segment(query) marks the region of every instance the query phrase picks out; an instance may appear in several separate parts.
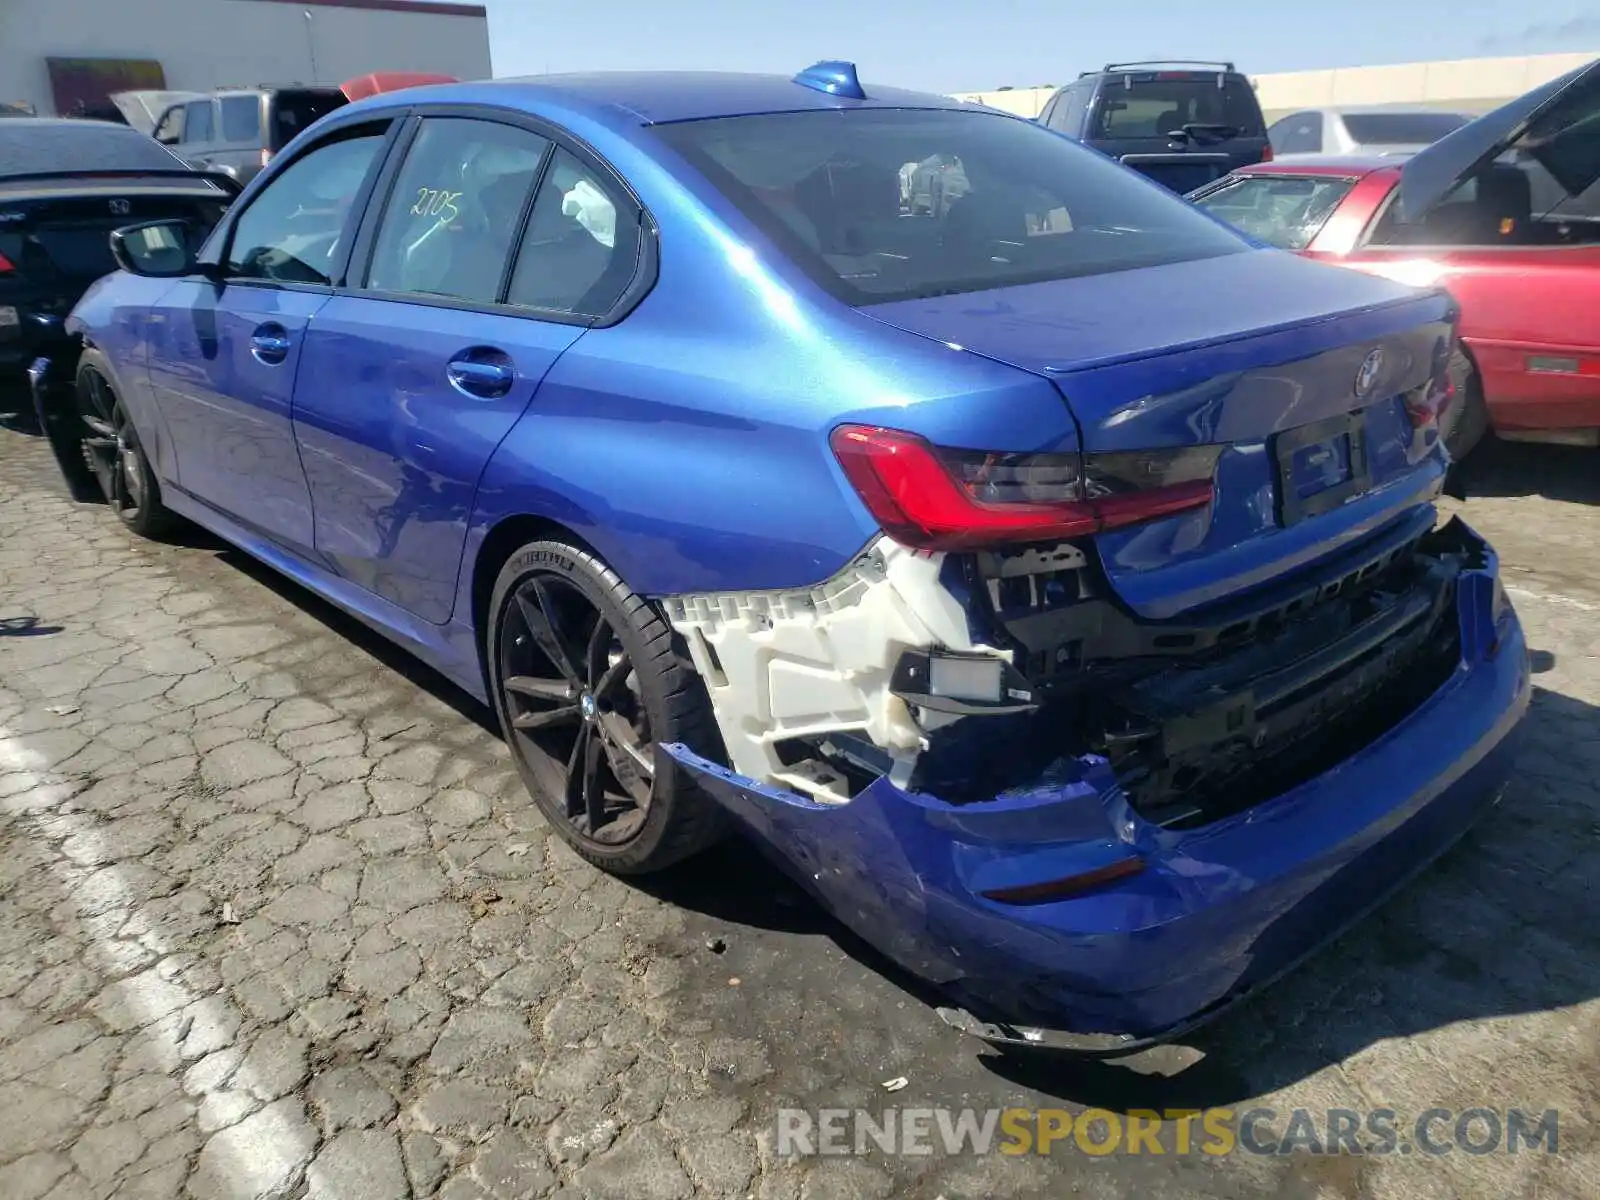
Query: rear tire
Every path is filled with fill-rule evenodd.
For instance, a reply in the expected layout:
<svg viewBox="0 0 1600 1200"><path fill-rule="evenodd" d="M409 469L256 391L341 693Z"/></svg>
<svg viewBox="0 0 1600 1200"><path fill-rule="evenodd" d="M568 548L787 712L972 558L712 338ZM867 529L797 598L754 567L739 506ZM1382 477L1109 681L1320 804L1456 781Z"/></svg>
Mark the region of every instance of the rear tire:
<svg viewBox="0 0 1600 1200"><path fill-rule="evenodd" d="M486 651L491 695L503 734L525 784L549 824L585 860L609 872L625 876L659 871L714 844L728 829L722 809L657 745L679 741L705 757L721 758L721 741L702 681L653 607L631 592L613 571L589 551L557 541L533 541L514 553L498 575L489 603Z"/></svg>
<svg viewBox="0 0 1600 1200"><path fill-rule="evenodd" d="M1453 462L1461 462L1475 448L1489 430L1490 422L1478 373L1470 358L1459 348L1453 352L1449 367L1449 376L1456 397L1450 408L1447 423L1439 432Z"/></svg>
<svg viewBox="0 0 1600 1200"><path fill-rule="evenodd" d="M170 530L178 519L161 502L160 488L126 407L111 381L110 365L98 351L86 350L80 360L76 378L77 405L83 428L81 448L109 505L127 527L144 538L158 538Z"/></svg>

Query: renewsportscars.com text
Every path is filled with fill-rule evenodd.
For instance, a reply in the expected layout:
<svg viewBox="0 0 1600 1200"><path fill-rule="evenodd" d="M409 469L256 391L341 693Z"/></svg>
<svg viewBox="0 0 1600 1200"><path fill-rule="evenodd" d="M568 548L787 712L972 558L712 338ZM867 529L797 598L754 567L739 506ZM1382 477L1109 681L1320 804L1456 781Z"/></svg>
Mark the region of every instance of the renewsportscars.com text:
<svg viewBox="0 0 1600 1200"><path fill-rule="evenodd" d="M1276 1110L1268 1108L1112 1112L1093 1108L1079 1113L1053 1108L960 1109L904 1107L874 1112L862 1109L781 1109L777 1115L775 1147L779 1156L894 1154L899 1155L1017 1155L1038 1154L1225 1156L1241 1152L1259 1155L1411 1155L1557 1153L1559 1112L1479 1107L1459 1110L1437 1107L1408 1116L1391 1109Z"/></svg>

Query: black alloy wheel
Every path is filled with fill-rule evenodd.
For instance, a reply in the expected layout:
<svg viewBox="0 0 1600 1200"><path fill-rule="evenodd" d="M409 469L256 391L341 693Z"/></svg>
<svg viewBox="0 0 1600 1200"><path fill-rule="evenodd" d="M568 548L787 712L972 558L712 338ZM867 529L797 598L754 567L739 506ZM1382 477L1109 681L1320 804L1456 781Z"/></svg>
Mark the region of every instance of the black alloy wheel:
<svg viewBox="0 0 1600 1200"><path fill-rule="evenodd" d="M516 554L502 572L489 609L496 619L490 649L494 698L504 734L526 784L554 829L588 860L608 870L629 874L657 870L698 850L721 834L721 812L666 756L657 754L655 741L683 741L700 749L719 744L701 681L672 648L672 637L653 608L627 590L615 573L586 551L552 542L535 543Z"/></svg>
<svg viewBox="0 0 1600 1200"><path fill-rule="evenodd" d="M84 429L82 444L85 457L113 511L130 528L144 536L157 536L171 525L171 515L161 503L159 489L126 406L97 364L89 360L81 364L77 378L78 413Z"/></svg>

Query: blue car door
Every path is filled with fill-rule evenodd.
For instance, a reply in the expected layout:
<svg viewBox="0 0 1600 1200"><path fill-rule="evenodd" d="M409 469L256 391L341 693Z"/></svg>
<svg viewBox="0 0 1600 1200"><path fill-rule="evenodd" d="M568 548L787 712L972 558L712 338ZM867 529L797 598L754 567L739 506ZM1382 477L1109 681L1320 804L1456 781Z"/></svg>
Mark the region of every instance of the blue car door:
<svg viewBox="0 0 1600 1200"><path fill-rule="evenodd" d="M309 326L294 407L295 432L315 511L315 546L321 558L344 577L429 623L449 621L476 487L492 455L527 409L546 371L583 332L600 292L625 287L637 260L638 224L617 221L626 193L543 134L508 117L424 115L403 158L392 167L355 252L366 268L350 267L351 285L319 310Z"/></svg>
<svg viewBox="0 0 1600 1200"><path fill-rule="evenodd" d="M290 549L309 554L314 541L311 498L294 440L291 413L296 378L304 365L305 334L312 317L329 302L336 265L347 253L357 196L376 173L387 133L387 124L346 131L300 155L250 199L232 223L221 257L220 278L187 278L166 293L153 316L149 382L172 439L178 488L231 520Z"/></svg>

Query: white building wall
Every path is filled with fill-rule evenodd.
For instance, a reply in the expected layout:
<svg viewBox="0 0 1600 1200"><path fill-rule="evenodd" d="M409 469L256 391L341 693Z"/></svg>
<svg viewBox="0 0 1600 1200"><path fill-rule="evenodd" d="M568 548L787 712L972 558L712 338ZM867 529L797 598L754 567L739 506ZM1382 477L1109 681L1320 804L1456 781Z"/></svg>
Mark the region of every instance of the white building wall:
<svg viewBox="0 0 1600 1200"><path fill-rule="evenodd" d="M1337 105L1413 104L1481 113L1599 57L1599 50L1587 52L1447 61L1252 75L1265 116L1269 122L1299 109ZM957 93L960 98L1030 117L1038 115L1056 88L1021 88L996 91Z"/></svg>
<svg viewBox="0 0 1600 1200"><path fill-rule="evenodd" d="M162 63L168 88L185 91L274 82L337 83L377 70L435 71L468 80L491 76L487 22L480 9L468 9L462 14L395 10L355 0L11 0L0 0L0 100L31 102L42 115L54 110L46 57L152 59Z"/></svg>

